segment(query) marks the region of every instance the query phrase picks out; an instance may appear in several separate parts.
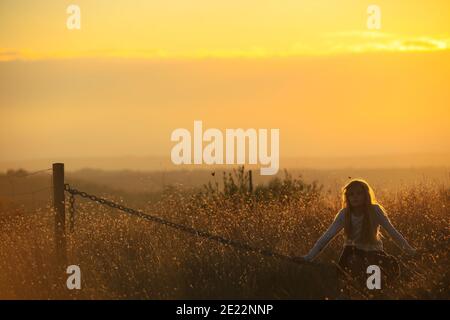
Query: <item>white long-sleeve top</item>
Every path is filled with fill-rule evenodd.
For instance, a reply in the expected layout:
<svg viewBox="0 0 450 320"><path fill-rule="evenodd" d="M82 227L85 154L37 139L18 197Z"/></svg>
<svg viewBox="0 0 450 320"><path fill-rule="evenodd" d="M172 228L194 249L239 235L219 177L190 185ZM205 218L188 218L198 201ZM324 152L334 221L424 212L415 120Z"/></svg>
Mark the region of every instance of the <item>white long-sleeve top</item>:
<svg viewBox="0 0 450 320"><path fill-rule="evenodd" d="M371 228L371 232L378 234L380 226L390 235L398 246L403 250L414 250L399 232L395 228L392 224L381 206L374 203L372 212L373 216ZM321 236L310 251L307 256L308 259L314 259L327 245L344 227L345 223L345 214L346 208L342 208L336 216L333 222L326 232ZM377 250L383 250L382 240L376 237L376 242L372 244L365 244L361 242L362 225L363 215L358 216L351 214L352 224L352 234L350 238L345 237L345 241L344 246L351 245L366 251Z"/></svg>

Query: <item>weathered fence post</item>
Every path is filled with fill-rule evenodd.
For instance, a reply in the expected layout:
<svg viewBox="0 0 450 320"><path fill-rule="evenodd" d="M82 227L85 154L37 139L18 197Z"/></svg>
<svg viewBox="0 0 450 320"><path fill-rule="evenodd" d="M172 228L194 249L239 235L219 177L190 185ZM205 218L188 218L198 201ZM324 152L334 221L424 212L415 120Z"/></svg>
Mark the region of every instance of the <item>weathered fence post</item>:
<svg viewBox="0 0 450 320"><path fill-rule="evenodd" d="M253 185L252 174L252 170L249 170L249 193L252 194L253 192Z"/></svg>
<svg viewBox="0 0 450 320"><path fill-rule="evenodd" d="M65 222L65 205L64 182L64 163L53 163L53 203L55 214L55 234L56 254L57 260L59 264L64 266L66 263L66 245Z"/></svg>

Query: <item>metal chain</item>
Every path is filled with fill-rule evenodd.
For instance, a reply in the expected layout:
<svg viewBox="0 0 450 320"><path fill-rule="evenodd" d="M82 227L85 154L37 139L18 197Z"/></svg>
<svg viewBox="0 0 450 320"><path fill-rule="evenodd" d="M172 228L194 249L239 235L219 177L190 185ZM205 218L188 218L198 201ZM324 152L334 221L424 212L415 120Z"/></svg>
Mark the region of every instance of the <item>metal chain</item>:
<svg viewBox="0 0 450 320"><path fill-rule="evenodd" d="M172 222L156 216L150 215L138 210L132 209L108 200L70 187L70 184L64 184L64 190L70 194L69 202L70 222L70 231L74 232L75 212L75 195L78 195L82 197L106 206L116 209L143 219L161 224L169 227L178 230L191 234L195 236L201 237L241 250L260 254L266 256L290 261L294 263L314 266L323 265L323 263L320 263L308 261L295 260L289 256L268 250L255 247L216 235L210 233L206 231L199 230L180 224ZM354 279L348 274L337 264L333 263L332 265L338 270L343 273L347 281L347 284L352 288L364 299L369 299L364 293L360 291L354 283Z"/></svg>
<svg viewBox="0 0 450 320"><path fill-rule="evenodd" d="M70 213L69 220L69 229L71 233L74 232L75 216L75 196L74 194L69 192L70 193L69 204L69 215Z"/></svg>
<svg viewBox="0 0 450 320"><path fill-rule="evenodd" d="M260 254L266 256L287 260L301 264L317 264L313 262L300 261L295 260L291 257L286 255L255 247L216 235L201 230L197 230L191 227L169 221L159 217L147 214L141 211L126 207L116 203L70 187L69 184L65 184L64 189L72 196L69 200L71 205L69 209L71 213L71 217L74 217L74 196L78 195L103 205L122 211L140 218L158 223L193 235L198 237L202 237L237 249Z"/></svg>

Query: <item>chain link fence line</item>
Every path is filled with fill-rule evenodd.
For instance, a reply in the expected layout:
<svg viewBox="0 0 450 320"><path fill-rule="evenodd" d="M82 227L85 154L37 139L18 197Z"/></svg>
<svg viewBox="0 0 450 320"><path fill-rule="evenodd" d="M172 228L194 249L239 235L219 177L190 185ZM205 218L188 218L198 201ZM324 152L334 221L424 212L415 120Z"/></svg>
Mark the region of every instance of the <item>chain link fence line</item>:
<svg viewBox="0 0 450 320"><path fill-rule="evenodd" d="M78 196L94 202L123 212L130 215L149 221L154 222L191 235L196 237L200 237L239 250L259 254L264 256L278 259L305 266L307 265L313 267L320 273L324 271L333 269L333 273L336 272L337 280L342 279L346 284L347 288L349 288L362 299L367 299L370 297L363 292L353 276L341 267L334 260L329 263L323 263L304 260L266 249L255 247L249 244L226 238L221 236L204 230L200 230L153 215L119 204L115 202L71 187L70 184L64 182L64 163L53 163L53 178L52 183L54 192L53 195L55 215L55 229L56 251L57 258L60 264L65 265L67 261L66 252L65 217L65 193L69 193L69 231L74 233L75 221L75 197ZM338 292L343 291L336 288Z"/></svg>
<svg viewBox="0 0 450 320"><path fill-rule="evenodd" d="M147 214L139 210L133 209L103 198L72 188L69 184L65 184L64 189L69 195L69 228L70 232L74 232L75 216L75 195L118 210L145 220L154 222L182 232L190 234L194 236L204 238L239 250L256 253L260 254L264 256L276 258L289 261L300 264L317 265L317 263L298 260L290 256L264 249L255 247L248 244L225 238L219 235L213 234L207 231L202 230L198 230L192 227L170 221L157 216Z"/></svg>
<svg viewBox="0 0 450 320"><path fill-rule="evenodd" d="M327 264L295 259L293 257L265 249L254 247L248 244L225 238L206 231L200 230L164 219L156 216L147 214L139 210L133 209L86 192L71 188L69 184L64 184L64 191L69 193L69 231L74 233L75 219L75 196L79 196L105 206L107 206L137 217L149 221L161 224L176 230L190 234L197 237L201 237L239 250L255 253L268 257L276 258L298 264L298 265L321 266L326 265L333 266L336 270L340 271L349 283L349 285L362 299L368 299L367 295L357 288L352 277L336 263Z"/></svg>
<svg viewBox="0 0 450 320"><path fill-rule="evenodd" d="M115 209L127 214L147 221L156 223L187 234L221 244L230 248L281 260L301 266L320 267L316 270L319 273L333 269L333 273L341 268L333 261L330 263L326 263L307 261L274 251L267 249L254 246L250 244L221 236L205 230L200 230L190 226L168 220L156 215L145 213L144 211L131 208L113 201L74 188L69 184L64 182L64 163L54 163L51 169L40 170L24 175L24 177L45 173L51 170L53 171L51 182L51 186L33 192L41 192L48 189L53 188L53 208L55 215L55 252L58 265L63 270L67 264L67 240L65 228L66 222L70 233L75 232L75 219L76 209L75 202L77 196L96 203L105 206ZM344 273L352 288L353 286L351 277ZM363 299L367 298L355 288L355 290ZM67 203L64 196L65 193L69 195ZM66 220L65 210L68 210L68 220Z"/></svg>

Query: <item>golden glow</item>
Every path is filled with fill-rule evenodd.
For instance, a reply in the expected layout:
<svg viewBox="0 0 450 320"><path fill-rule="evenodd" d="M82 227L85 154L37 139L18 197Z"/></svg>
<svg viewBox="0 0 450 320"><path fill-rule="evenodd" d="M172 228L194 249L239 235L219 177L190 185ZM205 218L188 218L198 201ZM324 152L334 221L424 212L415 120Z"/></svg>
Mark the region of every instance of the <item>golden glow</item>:
<svg viewBox="0 0 450 320"><path fill-rule="evenodd" d="M206 128L280 128L281 157L298 156L357 156L395 153L446 152L450 149L450 92L447 87L450 82L450 1L377 0L382 10L382 28L378 32L366 29L368 2L357 0L229 0L225 1L195 0L150 1L138 0L76 0L81 9L81 31L66 30L66 8L72 1L1 0L0 5L0 62L0 148L3 160L70 156L74 157L136 155L170 155L170 132L179 127L190 128L194 120L202 120Z"/></svg>
<svg viewBox="0 0 450 320"><path fill-rule="evenodd" d="M81 31L69 31L66 27L68 1L25 1L3 0L0 4L0 60L27 59L44 59L86 57L169 58L242 57L286 57L304 55L322 55L361 52L384 51L435 51L448 49L450 45L450 35L448 25L450 18L450 2L446 0L423 1L389 0L377 1L382 13L381 31L367 30L367 7L370 3L358 0L299 1L295 0L237 0L217 1L197 0L193 1L175 0L171 1L115 0L80 0L75 2L81 7Z"/></svg>

